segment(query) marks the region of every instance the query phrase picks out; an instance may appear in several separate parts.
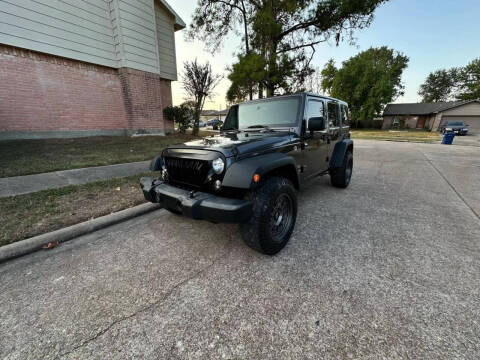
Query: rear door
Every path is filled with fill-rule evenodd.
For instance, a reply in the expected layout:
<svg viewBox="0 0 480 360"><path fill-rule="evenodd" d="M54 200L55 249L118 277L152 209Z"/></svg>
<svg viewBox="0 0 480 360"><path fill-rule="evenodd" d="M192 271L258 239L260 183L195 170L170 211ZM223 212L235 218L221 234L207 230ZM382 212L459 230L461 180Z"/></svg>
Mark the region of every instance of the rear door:
<svg viewBox="0 0 480 360"><path fill-rule="evenodd" d="M349 133L350 129L350 116L348 106L344 104L340 104L341 116L341 133L342 139L346 138Z"/></svg>
<svg viewBox="0 0 480 360"><path fill-rule="evenodd" d="M330 144L329 143L328 156L330 157L337 142L343 140L343 135L344 129L342 129L341 121L340 108L340 104L336 101L332 100L328 100L327 104L328 122L328 136Z"/></svg>
<svg viewBox="0 0 480 360"><path fill-rule="evenodd" d="M313 176L328 169L328 163L327 159L328 155L328 138L327 131L315 131L310 133L308 130L308 123L310 118L317 117L322 117L326 118L326 109L324 100L319 98L307 98L307 103L305 119L306 119L306 133L303 146L304 171L305 179Z"/></svg>

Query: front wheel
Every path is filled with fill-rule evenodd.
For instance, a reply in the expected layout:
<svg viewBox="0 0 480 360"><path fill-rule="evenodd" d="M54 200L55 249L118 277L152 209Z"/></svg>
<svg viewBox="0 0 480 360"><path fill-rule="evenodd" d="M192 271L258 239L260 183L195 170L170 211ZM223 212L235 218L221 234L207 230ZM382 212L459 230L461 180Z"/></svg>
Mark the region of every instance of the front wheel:
<svg viewBox="0 0 480 360"><path fill-rule="evenodd" d="M248 222L240 225L240 229L244 242L250 247L262 253L269 255L273 255L277 253L285 247L289 240L293 231L296 220L297 212L297 199L294 187L288 179L280 177L273 177L266 180L264 184L259 188L248 193L246 198L253 202L253 209L252 216Z"/></svg>
<svg viewBox="0 0 480 360"><path fill-rule="evenodd" d="M351 179L353 168L353 155L351 151L346 151L341 167L331 169L330 172L331 184L335 187L342 188L346 188L349 184Z"/></svg>

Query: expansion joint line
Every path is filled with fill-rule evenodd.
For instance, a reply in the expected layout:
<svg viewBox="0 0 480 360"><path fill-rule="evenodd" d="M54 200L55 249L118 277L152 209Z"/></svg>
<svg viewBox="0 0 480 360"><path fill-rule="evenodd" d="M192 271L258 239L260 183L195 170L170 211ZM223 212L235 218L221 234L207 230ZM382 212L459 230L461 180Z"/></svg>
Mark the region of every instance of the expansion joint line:
<svg viewBox="0 0 480 360"><path fill-rule="evenodd" d="M427 156L426 154L421 151L423 155L427 161L431 166L444 180L454 192L463 203L469 208L476 218L480 220L480 215L475 209L471 207L465 199L455 188L452 184Z"/></svg>

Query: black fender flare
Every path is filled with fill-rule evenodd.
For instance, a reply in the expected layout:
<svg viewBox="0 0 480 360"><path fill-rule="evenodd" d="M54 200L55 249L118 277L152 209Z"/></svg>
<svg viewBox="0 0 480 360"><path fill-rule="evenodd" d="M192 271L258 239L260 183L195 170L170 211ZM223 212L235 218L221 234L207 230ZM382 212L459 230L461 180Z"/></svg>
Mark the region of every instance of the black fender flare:
<svg viewBox="0 0 480 360"><path fill-rule="evenodd" d="M156 156L158 157L153 158L150 163L150 170L153 171L160 171L162 170L163 160L161 156Z"/></svg>
<svg viewBox="0 0 480 360"><path fill-rule="evenodd" d="M243 189L251 189L255 184L253 181L253 176L258 173L261 177L270 172L283 167L291 168L290 174L293 178L291 179L295 187L299 188L299 180L295 161L292 156L282 153L270 153L249 158L244 159L234 163L227 168L222 184L222 186Z"/></svg>
<svg viewBox="0 0 480 360"><path fill-rule="evenodd" d="M343 139L343 140L336 143L334 148L330 162L330 168L337 168L342 166L343 161L345 154L348 148L353 154L353 140L349 139Z"/></svg>

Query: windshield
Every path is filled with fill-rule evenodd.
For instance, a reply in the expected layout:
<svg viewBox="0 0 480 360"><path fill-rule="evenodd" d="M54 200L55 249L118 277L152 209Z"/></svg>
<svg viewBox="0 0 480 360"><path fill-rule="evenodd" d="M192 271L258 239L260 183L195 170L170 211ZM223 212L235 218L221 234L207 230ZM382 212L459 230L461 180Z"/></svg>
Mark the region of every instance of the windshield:
<svg viewBox="0 0 480 360"><path fill-rule="evenodd" d="M250 102L237 105L231 107L226 119L224 128L225 130L236 129L271 127L289 127L296 126L301 100L300 96L286 97L288 98L271 99L260 101Z"/></svg>
<svg viewBox="0 0 480 360"><path fill-rule="evenodd" d="M448 122L447 126L465 126L463 122Z"/></svg>

